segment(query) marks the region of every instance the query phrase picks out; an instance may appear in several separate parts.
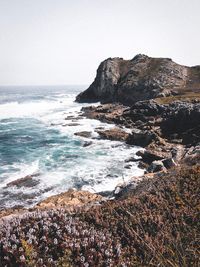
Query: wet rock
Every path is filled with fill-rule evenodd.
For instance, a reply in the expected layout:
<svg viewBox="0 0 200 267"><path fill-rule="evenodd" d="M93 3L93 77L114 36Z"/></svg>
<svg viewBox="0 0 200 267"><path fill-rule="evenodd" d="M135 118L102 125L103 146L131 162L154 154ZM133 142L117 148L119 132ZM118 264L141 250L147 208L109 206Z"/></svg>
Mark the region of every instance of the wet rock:
<svg viewBox="0 0 200 267"><path fill-rule="evenodd" d="M83 147L87 147L93 144L93 142L92 141L88 141L87 143L87 141L83 143Z"/></svg>
<svg viewBox="0 0 200 267"><path fill-rule="evenodd" d="M65 117L65 120L70 120L74 119L74 116L72 115L68 115L70 116Z"/></svg>
<svg viewBox="0 0 200 267"><path fill-rule="evenodd" d="M33 179L37 177L41 174L37 173L36 174L30 175L28 175L22 178L20 178L11 182L6 185L8 187L15 186L19 188L20 187L33 187L39 184L39 180L35 179Z"/></svg>
<svg viewBox="0 0 200 267"><path fill-rule="evenodd" d="M67 154L69 155L65 155L65 159L74 159L79 158L79 155L75 154Z"/></svg>
<svg viewBox="0 0 200 267"><path fill-rule="evenodd" d="M59 123L50 123L50 126L59 126L61 124Z"/></svg>
<svg viewBox="0 0 200 267"><path fill-rule="evenodd" d="M87 138L91 138L92 134L92 132L90 131L80 131L82 132L78 132L74 133L74 135Z"/></svg>
<svg viewBox="0 0 200 267"><path fill-rule="evenodd" d="M78 123L70 123L69 124L65 124L61 125L65 127L66 126L80 126L80 124Z"/></svg>
<svg viewBox="0 0 200 267"><path fill-rule="evenodd" d="M131 169L132 165L130 164L128 164L124 166L124 168L129 169Z"/></svg>
<svg viewBox="0 0 200 267"><path fill-rule="evenodd" d="M131 162L137 162L141 160L141 158L139 157L131 157L125 160L126 163Z"/></svg>

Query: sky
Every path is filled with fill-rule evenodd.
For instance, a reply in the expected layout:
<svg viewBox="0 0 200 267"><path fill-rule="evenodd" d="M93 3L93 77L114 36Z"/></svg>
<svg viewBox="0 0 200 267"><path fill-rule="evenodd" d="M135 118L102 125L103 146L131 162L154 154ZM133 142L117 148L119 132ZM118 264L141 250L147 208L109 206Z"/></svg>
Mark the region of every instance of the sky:
<svg viewBox="0 0 200 267"><path fill-rule="evenodd" d="M155 57L166 57L171 58L178 63L191 66L200 64L200 36L199 32L200 22L199 9L200 11L200 0L0 0L0 85L54 85L77 84L90 84L94 79L98 65L105 59L109 57L122 57L128 60L140 53Z"/></svg>

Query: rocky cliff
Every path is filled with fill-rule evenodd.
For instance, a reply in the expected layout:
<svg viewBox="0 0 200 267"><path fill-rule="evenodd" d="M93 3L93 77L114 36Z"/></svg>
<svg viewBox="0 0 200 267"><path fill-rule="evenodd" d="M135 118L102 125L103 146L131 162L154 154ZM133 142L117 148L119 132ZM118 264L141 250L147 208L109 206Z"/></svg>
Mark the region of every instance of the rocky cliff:
<svg viewBox="0 0 200 267"><path fill-rule="evenodd" d="M167 58L153 58L140 54L129 60L125 60L122 58L109 58L102 62L98 68L96 77L93 83L89 87L88 89L78 95L76 99L77 102L119 102L128 105L130 105L137 101L150 99L158 97L181 94L190 91L194 92L200 90L200 66L190 67L180 65Z"/></svg>

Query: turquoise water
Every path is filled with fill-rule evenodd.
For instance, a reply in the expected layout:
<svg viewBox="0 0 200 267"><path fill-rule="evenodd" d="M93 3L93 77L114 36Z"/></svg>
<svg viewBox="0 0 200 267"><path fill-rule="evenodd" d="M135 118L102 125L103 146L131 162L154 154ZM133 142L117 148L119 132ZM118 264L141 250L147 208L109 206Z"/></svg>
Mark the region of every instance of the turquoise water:
<svg viewBox="0 0 200 267"><path fill-rule="evenodd" d="M125 168L125 160L136 154L137 148L127 146L120 142L100 140L97 133L95 132L95 128L100 126L106 129L114 126L92 120L80 116L82 107L88 104L80 104L73 102L77 93L85 89L84 87L68 86L62 87L0 87L0 208L7 207L12 207L16 205L30 206L49 196L65 191L70 188L74 188L86 190L93 192L112 190L116 185L124 180L128 180L132 175L140 175L143 173L134 162L129 169ZM29 175L36 182L33 184L14 186L7 186L11 182ZM90 139L83 138L73 135L79 131L89 131L93 134ZM89 141L93 143L85 148L84 144Z"/></svg>

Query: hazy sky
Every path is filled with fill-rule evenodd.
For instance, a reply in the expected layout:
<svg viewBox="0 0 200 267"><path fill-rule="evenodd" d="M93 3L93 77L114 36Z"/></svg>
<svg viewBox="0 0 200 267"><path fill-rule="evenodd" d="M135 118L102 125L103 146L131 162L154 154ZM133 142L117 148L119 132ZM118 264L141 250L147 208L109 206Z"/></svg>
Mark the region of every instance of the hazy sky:
<svg viewBox="0 0 200 267"><path fill-rule="evenodd" d="M195 0L0 0L0 85L25 85L44 84L48 85L65 84L90 84L93 80L99 63L106 58L119 56L129 60L137 54L142 53L157 57L169 57L179 63L187 65L195 65L200 64L200 36L199 32L200 22L200 0Z"/></svg>

